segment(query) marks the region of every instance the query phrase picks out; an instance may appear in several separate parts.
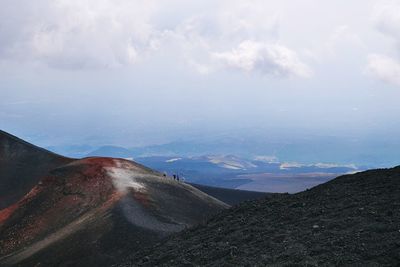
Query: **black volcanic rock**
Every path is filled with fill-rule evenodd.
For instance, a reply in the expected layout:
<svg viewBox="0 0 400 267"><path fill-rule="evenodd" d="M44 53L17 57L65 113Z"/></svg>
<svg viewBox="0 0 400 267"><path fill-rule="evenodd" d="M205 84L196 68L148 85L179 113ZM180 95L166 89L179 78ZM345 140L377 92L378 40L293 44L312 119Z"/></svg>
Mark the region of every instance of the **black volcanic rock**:
<svg viewBox="0 0 400 267"><path fill-rule="evenodd" d="M39 182L40 178L47 174L49 170L56 168L58 166L69 163L72 159L60 156L44 149L37 147L22 140L5 132L0 130L0 210L19 200L22 197L35 185Z"/></svg>
<svg viewBox="0 0 400 267"><path fill-rule="evenodd" d="M262 200L245 202L215 216L205 224L177 234L159 245L144 251L133 253L121 266L400 266L400 167L390 169L373 170L339 177L327 183L294 195L284 194L270 195Z"/></svg>

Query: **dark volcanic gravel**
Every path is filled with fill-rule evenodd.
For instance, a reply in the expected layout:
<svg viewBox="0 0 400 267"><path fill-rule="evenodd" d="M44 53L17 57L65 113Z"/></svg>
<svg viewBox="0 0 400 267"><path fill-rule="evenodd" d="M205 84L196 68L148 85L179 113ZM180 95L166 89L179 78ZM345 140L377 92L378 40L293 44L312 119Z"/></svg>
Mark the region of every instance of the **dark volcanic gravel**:
<svg viewBox="0 0 400 267"><path fill-rule="evenodd" d="M340 177L307 191L293 195L285 194L276 194L262 200L245 202L219 214L205 224L185 231L152 248L134 254L120 266L400 266L400 167L391 169L375 170Z"/></svg>

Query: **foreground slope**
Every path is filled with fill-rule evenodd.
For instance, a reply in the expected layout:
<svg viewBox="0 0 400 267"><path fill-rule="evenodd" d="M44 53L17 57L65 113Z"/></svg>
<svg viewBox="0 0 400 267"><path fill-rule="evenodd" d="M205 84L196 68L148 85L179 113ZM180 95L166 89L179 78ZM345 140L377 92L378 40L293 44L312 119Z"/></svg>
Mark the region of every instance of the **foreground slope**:
<svg viewBox="0 0 400 267"><path fill-rule="evenodd" d="M44 175L50 170L56 167L72 161L71 159L60 156L43 149L35 146L7 133L0 130L0 209L4 208L18 200L28 192L40 179Z"/></svg>
<svg viewBox="0 0 400 267"><path fill-rule="evenodd" d="M293 195L285 194L270 195L263 200L246 202L230 209L216 216L205 224L178 234L160 245L142 252L132 253L131 257L119 266L204 266L318 266L322 265L339 266L398 266L400 262L400 166L392 169L373 170L355 174L342 176L310 190Z"/></svg>
<svg viewBox="0 0 400 267"><path fill-rule="evenodd" d="M132 251L138 251L147 246L153 245L169 235L202 222L208 217L228 207L227 205L187 184L177 182L132 161L109 158L88 158L76 160L62 158L53 165L43 163L39 160L35 163L45 168L33 168L30 157L38 155L39 159L49 159L40 153L47 152L17 139L17 145L2 150L2 159L16 159L20 167L19 172L24 174L23 183L16 184L15 188L29 188L25 183L30 184L37 180L27 193L17 201L0 210L0 266L108 266L118 261ZM0 180L13 179L13 169L3 160L6 170L2 170ZM30 173L31 168L39 171ZM50 153L46 155L59 157Z"/></svg>

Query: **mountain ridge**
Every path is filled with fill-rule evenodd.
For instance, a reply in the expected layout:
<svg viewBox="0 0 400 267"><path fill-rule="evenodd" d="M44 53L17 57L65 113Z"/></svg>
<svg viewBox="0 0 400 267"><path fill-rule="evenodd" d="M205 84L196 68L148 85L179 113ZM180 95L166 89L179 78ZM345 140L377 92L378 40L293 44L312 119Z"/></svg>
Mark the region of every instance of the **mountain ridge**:
<svg viewBox="0 0 400 267"><path fill-rule="evenodd" d="M30 190L40 179L44 175L50 170L56 167L73 161L74 159L61 156L27 142L15 136L0 130L0 209L4 208L18 200Z"/></svg>

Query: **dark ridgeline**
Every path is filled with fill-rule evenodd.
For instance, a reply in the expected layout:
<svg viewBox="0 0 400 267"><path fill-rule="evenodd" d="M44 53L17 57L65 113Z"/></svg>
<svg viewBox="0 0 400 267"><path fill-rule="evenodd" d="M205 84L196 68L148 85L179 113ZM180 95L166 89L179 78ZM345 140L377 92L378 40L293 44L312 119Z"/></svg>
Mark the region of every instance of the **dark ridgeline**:
<svg viewBox="0 0 400 267"><path fill-rule="evenodd" d="M56 154L28 143L18 138L0 130L0 210L8 206L18 200L28 192L32 187L38 183L41 177L58 166L66 164L74 160Z"/></svg>

